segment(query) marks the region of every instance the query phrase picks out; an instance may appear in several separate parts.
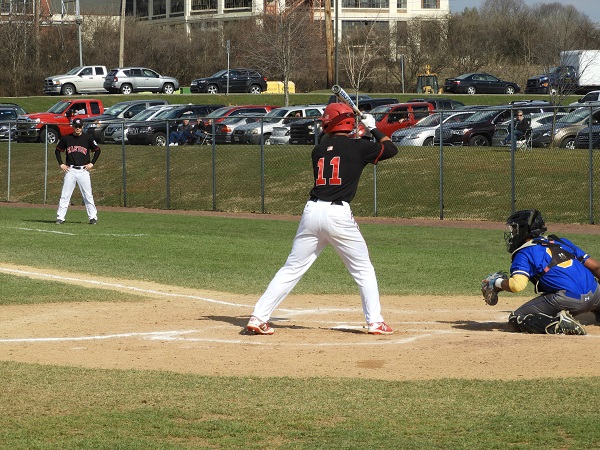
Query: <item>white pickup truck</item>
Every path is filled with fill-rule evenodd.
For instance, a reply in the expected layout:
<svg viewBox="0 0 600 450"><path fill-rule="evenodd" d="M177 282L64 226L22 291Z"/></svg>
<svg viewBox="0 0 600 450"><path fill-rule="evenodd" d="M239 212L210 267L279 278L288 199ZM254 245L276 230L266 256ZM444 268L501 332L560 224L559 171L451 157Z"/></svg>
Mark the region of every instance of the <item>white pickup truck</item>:
<svg viewBox="0 0 600 450"><path fill-rule="evenodd" d="M59 94L67 96L85 93L107 93L103 86L105 78L108 72L106 66L80 66L72 69L65 74L48 77L45 80L43 92L48 95L54 95Z"/></svg>

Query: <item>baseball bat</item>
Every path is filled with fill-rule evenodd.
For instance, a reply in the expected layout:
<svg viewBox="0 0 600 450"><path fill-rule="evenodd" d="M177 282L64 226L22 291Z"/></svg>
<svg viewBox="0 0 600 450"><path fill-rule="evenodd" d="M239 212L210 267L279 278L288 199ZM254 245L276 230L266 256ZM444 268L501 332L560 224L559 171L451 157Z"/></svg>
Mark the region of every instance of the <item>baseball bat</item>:
<svg viewBox="0 0 600 450"><path fill-rule="evenodd" d="M338 85L333 85L332 90L333 94L337 96L340 100L352 108L356 115L362 115L362 113L351 98L342 87Z"/></svg>

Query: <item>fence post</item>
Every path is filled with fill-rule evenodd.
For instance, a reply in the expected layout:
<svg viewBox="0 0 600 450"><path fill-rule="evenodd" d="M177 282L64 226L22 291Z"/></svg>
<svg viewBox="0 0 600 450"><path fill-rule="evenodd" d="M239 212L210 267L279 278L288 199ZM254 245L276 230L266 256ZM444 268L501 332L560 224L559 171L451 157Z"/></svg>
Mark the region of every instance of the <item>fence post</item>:
<svg viewBox="0 0 600 450"><path fill-rule="evenodd" d="M47 134L48 128L48 124L46 124L45 127L46 132L45 133L45 157L44 190L44 199L43 203L46 204L47 200L47 196L48 174L48 132Z"/></svg>
<svg viewBox="0 0 600 450"><path fill-rule="evenodd" d="M122 136L122 173L123 195L123 206L127 208L127 181L126 160L126 156L125 133L125 120L122 123L122 128L121 132Z"/></svg>
<svg viewBox="0 0 600 450"><path fill-rule="evenodd" d="M11 140L12 135L11 134L12 128L9 123L9 138L8 149L7 170L7 202L10 202L10 190L11 170Z"/></svg>
<svg viewBox="0 0 600 450"><path fill-rule="evenodd" d="M216 144L215 140L216 124L214 120L212 120L211 128L212 136L212 146L211 144L212 152L212 210L216 212L217 206L217 174L216 169L217 171L216 164Z"/></svg>
<svg viewBox="0 0 600 450"><path fill-rule="evenodd" d="M166 149L166 210L170 209L170 149L169 140L170 142L169 136L170 132L169 125L170 125L169 120L167 120L166 127L166 141L165 145Z"/></svg>
<svg viewBox="0 0 600 450"><path fill-rule="evenodd" d="M439 214L440 220L444 220L444 166L443 127L443 114L440 110L440 117L439 134L440 138L439 153L439 175L440 179L439 186Z"/></svg>
<svg viewBox="0 0 600 450"><path fill-rule="evenodd" d="M594 207L593 184L593 134L592 130L593 122L593 110L590 106L590 112L588 120L588 128L589 132L588 137L588 143L589 165L589 223L594 225Z"/></svg>
<svg viewBox="0 0 600 450"><path fill-rule="evenodd" d="M264 122L262 118L261 119L260 142L260 174L261 182L260 180L261 188L261 213L265 213L265 188L264 190L265 184L264 177L265 173L264 168L265 157L264 152Z"/></svg>

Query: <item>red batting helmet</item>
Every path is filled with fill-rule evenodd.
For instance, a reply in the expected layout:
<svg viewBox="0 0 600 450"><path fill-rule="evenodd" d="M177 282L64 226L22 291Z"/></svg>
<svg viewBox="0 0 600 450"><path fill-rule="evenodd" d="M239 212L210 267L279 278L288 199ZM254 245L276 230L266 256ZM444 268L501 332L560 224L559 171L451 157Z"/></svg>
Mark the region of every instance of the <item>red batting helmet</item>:
<svg viewBox="0 0 600 450"><path fill-rule="evenodd" d="M324 133L347 132L352 132L355 127L355 119L354 112L348 105L341 103L330 103L325 109L322 118L322 126Z"/></svg>

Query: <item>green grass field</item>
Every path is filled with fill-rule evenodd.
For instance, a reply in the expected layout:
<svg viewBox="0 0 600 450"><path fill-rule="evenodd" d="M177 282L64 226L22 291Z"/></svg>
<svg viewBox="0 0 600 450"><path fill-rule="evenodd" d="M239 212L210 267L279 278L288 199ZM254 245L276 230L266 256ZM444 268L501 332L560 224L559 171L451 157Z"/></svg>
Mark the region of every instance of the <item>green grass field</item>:
<svg viewBox="0 0 600 450"><path fill-rule="evenodd" d="M211 377L166 372L126 370L98 370L7 362L0 362L1 389L0 448L13 449L201 449L302 449L363 449L386 448L413 449L583 449L600 448L599 407L600 377L509 381L489 381L446 379L424 382L313 378L308 367L305 378ZM153 281L179 286L258 295L288 255L298 220L239 219L176 214L99 211L99 225L89 227L83 210L69 210L66 225L54 226L54 208L21 208L0 206L0 262L74 271L88 270L96 275ZM402 226L364 223L360 227L368 243L383 294L476 295L481 276L509 265L501 231L457 228ZM48 281L30 280L2 273L1 307L47 302L106 301L106 292ZM330 248L326 250L296 288L294 293L356 293L356 286ZM570 236L591 254L600 254L600 242L594 234ZM559 355L548 355L548 377L560 370ZM119 296L119 301L145 301L134 294Z"/></svg>

